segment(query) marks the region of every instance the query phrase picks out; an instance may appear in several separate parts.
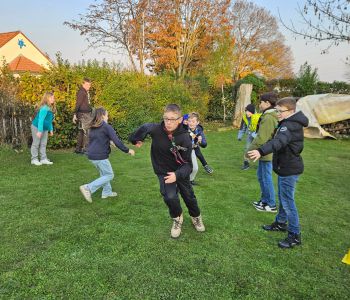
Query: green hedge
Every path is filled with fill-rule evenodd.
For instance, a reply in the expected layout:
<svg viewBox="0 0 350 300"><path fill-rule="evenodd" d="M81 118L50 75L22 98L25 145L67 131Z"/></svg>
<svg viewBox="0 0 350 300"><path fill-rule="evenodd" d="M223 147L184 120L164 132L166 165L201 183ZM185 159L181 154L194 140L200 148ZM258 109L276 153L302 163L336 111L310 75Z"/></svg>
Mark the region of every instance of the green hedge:
<svg viewBox="0 0 350 300"><path fill-rule="evenodd" d="M57 102L57 113L55 114L54 127L54 135L49 137L48 144L48 148L55 149L64 148L68 148L72 147L76 145L77 130L77 126L72 123L72 112L67 102Z"/></svg>
<svg viewBox="0 0 350 300"><path fill-rule="evenodd" d="M194 110L205 116L207 104L206 100L208 97L205 93L201 92L193 82L187 83L175 81L171 77L163 76L151 77L133 73L121 73L116 76L105 88L101 96L99 103L105 107L109 113L111 122L117 129L122 138L126 138L128 134L141 124L147 122L159 122L162 116L164 106L169 103L176 103L180 105L184 113L186 113Z"/></svg>
<svg viewBox="0 0 350 300"><path fill-rule="evenodd" d="M90 91L91 101L94 107L104 106L110 114L110 121L122 138L126 138L136 127L146 122L158 122L162 116L164 106L169 103L176 103L182 106L183 112L198 111L205 118L207 114L207 106L209 99L209 94L196 79L189 79L178 81L166 75L156 76L147 76L137 73L120 70L117 66L105 63L89 62L79 65L72 65L58 56L58 64L46 71L39 77L27 73L22 75L19 81L11 80L0 75L0 87L12 84L17 85L12 96L21 103L33 107L39 102L43 94L48 91L54 91L57 107L57 112L54 123L55 132L53 137L49 138L48 147L53 149L73 147L76 143L77 128L72 122L73 111L75 104L76 93L84 77L90 77L93 83ZM23 118L31 118L30 113ZM8 71L1 74L9 74Z"/></svg>

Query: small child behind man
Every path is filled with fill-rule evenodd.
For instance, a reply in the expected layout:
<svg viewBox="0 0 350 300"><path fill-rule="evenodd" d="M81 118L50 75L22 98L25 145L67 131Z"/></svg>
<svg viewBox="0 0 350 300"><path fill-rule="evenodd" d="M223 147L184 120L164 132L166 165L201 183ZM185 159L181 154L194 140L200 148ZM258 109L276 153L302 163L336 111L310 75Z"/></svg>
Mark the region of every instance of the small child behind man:
<svg viewBox="0 0 350 300"><path fill-rule="evenodd" d="M192 141L192 152L191 156L193 168L190 178L192 185L196 184L194 180L198 171L197 157L199 158L203 166L207 173L211 174L213 171L206 161L202 153L201 152L200 147L204 148L207 147L207 143L203 128L199 123L199 114L196 112L191 112L188 117L188 127L189 131Z"/></svg>
<svg viewBox="0 0 350 300"><path fill-rule="evenodd" d="M208 174L212 174L214 171L208 164L201 151L200 147L194 147L196 156L200 161L204 169ZM189 126L188 125L189 114L185 114L183 117L183 122L182 122L185 126ZM198 126L198 131L204 132L204 129L202 125L200 124L199 123L199 115L198 118L198 123L197 128ZM203 146L204 149L207 146Z"/></svg>
<svg viewBox="0 0 350 300"><path fill-rule="evenodd" d="M244 153L245 154L247 151L251 143L256 135L256 130L259 118L261 114L256 112L255 106L252 104L248 104L245 109L245 113L243 115L239 131L237 137L238 141L241 141L244 134L247 134L246 141L246 143ZM241 170L246 170L250 168L249 160L244 156L243 166L242 164Z"/></svg>
<svg viewBox="0 0 350 300"><path fill-rule="evenodd" d="M248 152L248 156L255 161L261 157L273 152L273 171L278 174L278 180L279 210L274 222L270 225L263 225L263 229L269 231L280 231L284 232L288 229L288 234L286 238L278 243L278 246L282 248L291 248L301 244L301 237L298 212L296 206L294 197L295 187L299 177L304 172L304 166L302 158L300 155L303 150L304 142L304 138L303 127L308 127L308 118L300 111L296 112L296 98L289 97L278 100L276 104L276 111L278 115L279 122L277 131L275 137L260 147L256 150L252 150Z"/></svg>

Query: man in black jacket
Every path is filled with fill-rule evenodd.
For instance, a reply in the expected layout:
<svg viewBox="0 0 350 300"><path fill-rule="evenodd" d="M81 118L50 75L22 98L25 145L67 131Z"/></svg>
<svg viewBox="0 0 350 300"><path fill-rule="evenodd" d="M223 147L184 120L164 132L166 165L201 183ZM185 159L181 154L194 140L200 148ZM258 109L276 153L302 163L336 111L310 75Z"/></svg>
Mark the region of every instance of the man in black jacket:
<svg viewBox="0 0 350 300"><path fill-rule="evenodd" d="M138 147L141 147L145 138L148 134L152 138L151 151L151 159L154 171L158 177L160 186L160 191L163 197L165 203L168 207L170 216L173 218L173 224L171 230L171 238L177 238L180 236L183 219L182 209L180 203L178 192L179 191L187 207L194 226L197 231L201 232L205 231L197 201L190 182L190 174L192 170L191 156L192 144L190 136L187 130L182 123L182 115L179 106L175 104L168 104L164 111L163 120L160 124L148 123L143 125L130 136L130 142Z"/></svg>
<svg viewBox="0 0 350 300"><path fill-rule="evenodd" d="M82 85L77 93L76 101L75 112L73 116L73 122L75 125L78 120L78 130L77 143L75 153L80 154L85 153L88 142L88 131L92 119L91 115L92 109L90 103L90 99L89 90L91 86L91 80L84 77Z"/></svg>
<svg viewBox="0 0 350 300"><path fill-rule="evenodd" d="M248 152L249 157L255 161L262 156L273 153L273 171L278 174L278 180L279 210L274 222L270 225L264 225L263 229L269 231L284 231L288 230L288 235L286 239L279 242L279 247L284 248L290 248L301 244L301 238L298 212L295 203L294 196L295 186L299 176L303 173L304 169L303 161L300 155L303 149L303 143L304 139L303 128L308 126L308 119L301 111L295 112L296 108L296 102L295 98L289 97L278 100L276 104L276 109L279 121L278 128L275 137L257 149Z"/></svg>

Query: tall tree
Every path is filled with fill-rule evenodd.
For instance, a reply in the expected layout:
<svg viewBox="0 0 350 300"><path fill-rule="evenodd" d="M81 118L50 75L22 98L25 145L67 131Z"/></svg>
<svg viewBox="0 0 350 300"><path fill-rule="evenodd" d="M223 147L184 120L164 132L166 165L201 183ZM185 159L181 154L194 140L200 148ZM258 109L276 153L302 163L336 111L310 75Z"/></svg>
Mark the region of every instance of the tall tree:
<svg viewBox="0 0 350 300"><path fill-rule="evenodd" d="M237 0L232 7L230 13L229 17L232 27L232 34L235 40L235 49L233 58L234 62L233 79L237 80L244 77L248 74L253 73L259 73L267 78L280 78L292 76L292 54L290 48L284 44L285 41L283 35L279 32L277 22L275 17L271 15L268 11L251 2L243 0Z"/></svg>
<svg viewBox="0 0 350 300"><path fill-rule="evenodd" d="M150 16L149 20L150 30L148 37L150 52L150 57L152 61L148 66L156 72L171 70L179 78L183 77L188 73L190 69L200 64L208 54L216 31L225 13L229 0L152 0L150 3Z"/></svg>
<svg viewBox="0 0 350 300"><path fill-rule="evenodd" d="M214 45L212 50L208 57L204 68L204 72L208 78L208 81L210 85L217 89L218 87L221 91L221 103L223 110L223 121L226 121L226 111L227 97L225 96L224 89L225 85L232 82L233 57L234 41L230 35L229 27L223 27L222 33L216 36L215 40Z"/></svg>
<svg viewBox="0 0 350 300"><path fill-rule="evenodd" d="M300 68L297 79L297 85L293 93L294 96L302 97L307 95L311 95L316 93L317 85L319 79L318 76L317 72L317 68L313 69L312 70L312 66L305 62Z"/></svg>
<svg viewBox="0 0 350 300"><path fill-rule="evenodd" d="M100 3L90 5L85 14L81 15L79 21L65 22L63 23L75 30L80 31L81 35L85 36L90 46L95 48L99 47L112 49L114 51L125 50L129 58L133 69L136 71L144 72L146 55L145 28L145 12L148 2L147 0L104 0Z"/></svg>

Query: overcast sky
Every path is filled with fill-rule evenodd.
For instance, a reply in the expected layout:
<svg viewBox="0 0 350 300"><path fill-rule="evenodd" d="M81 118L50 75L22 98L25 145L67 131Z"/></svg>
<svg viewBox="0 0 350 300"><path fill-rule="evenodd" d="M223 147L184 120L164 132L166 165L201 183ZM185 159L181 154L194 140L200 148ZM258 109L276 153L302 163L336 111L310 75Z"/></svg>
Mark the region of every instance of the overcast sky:
<svg viewBox="0 0 350 300"><path fill-rule="evenodd" d="M98 50L90 49L87 50L87 42L75 31L62 24L65 21L77 20L79 14L83 14L88 6L95 0L10 0L1 2L0 19L0 32L6 32L20 30L34 43L44 52L48 53L51 58L55 58L55 53L61 52L63 57L71 62L78 62L84 59L96 59L101 60L105 58L109 61L127 62L126 58L119 55L103 54L99 54ZM317 67L320 79L324 81L347 80L345 74L350 68L345 66L345 60L346 56L350 55L350 44L345 43L340 46L331 48L328 54L320 55L322 49L326 48L327 44L319 45L312 43L305 45L305 41L301 38L296 38L280 24L280 29L286 38L286 44L290 46L292 50L294 58L294 69L296 73L299 69L300 65L306 61L310 63L313 67ZM304 0L254 0L251 1L269 10L273 15L278 16L278 8L283 19L287 23L291 20L297 23L299 19L296 10L298 4L303 4Z"/></svg>

